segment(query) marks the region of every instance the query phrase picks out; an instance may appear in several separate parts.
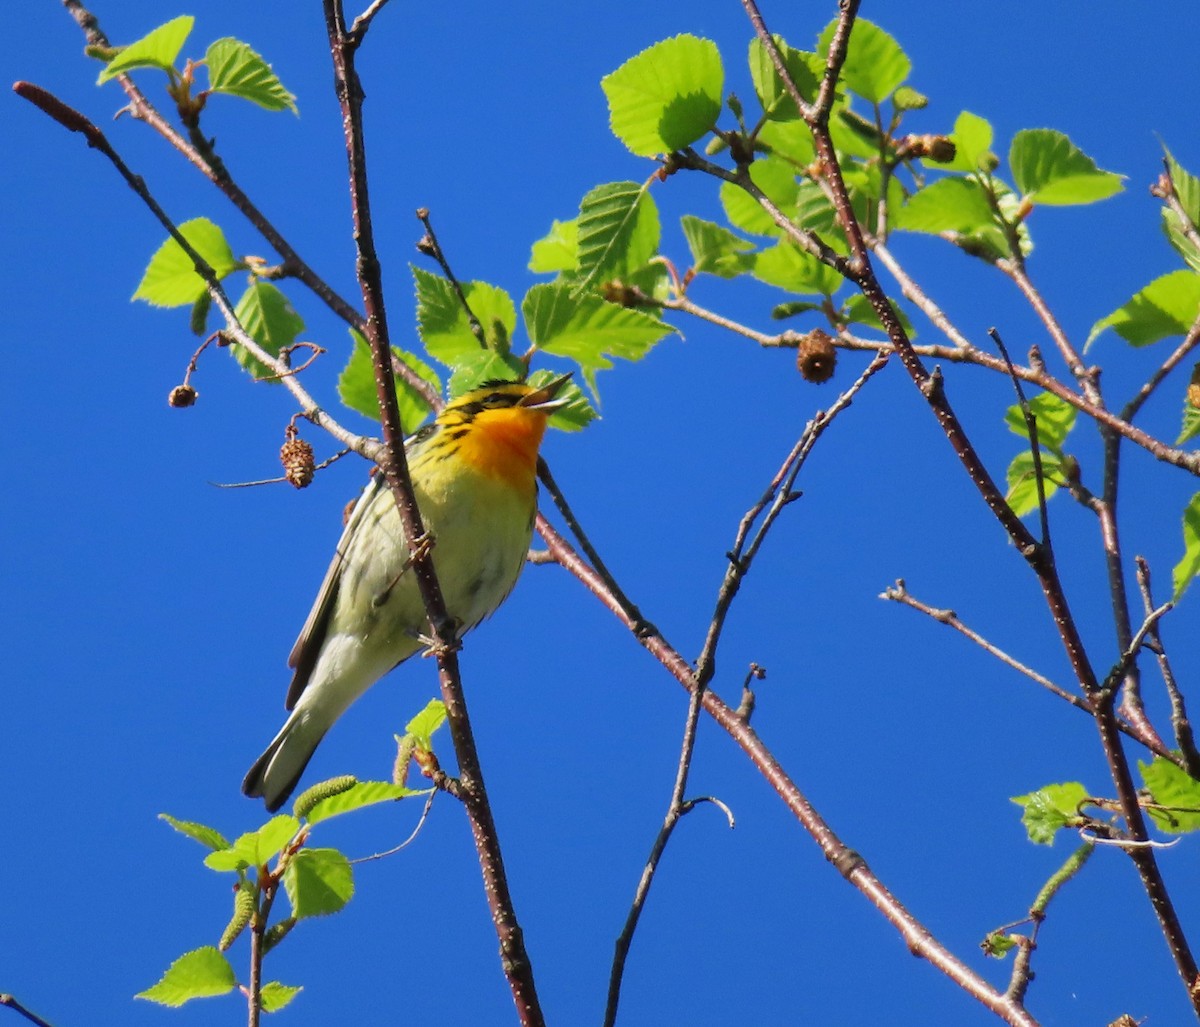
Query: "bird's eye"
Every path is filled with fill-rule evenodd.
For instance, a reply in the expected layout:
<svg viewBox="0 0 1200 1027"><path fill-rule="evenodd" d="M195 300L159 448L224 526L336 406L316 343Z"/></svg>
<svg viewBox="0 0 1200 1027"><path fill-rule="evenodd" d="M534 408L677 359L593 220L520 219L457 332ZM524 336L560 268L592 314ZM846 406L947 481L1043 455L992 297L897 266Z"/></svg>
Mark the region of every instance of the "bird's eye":
<svg viewBox="0 0 1200 1027"><path fill-rule="evenodd" d="M484 399L485 405L494 406L502 405L506 401L507 397L503 393L496 392L488 394Z"/></svg>

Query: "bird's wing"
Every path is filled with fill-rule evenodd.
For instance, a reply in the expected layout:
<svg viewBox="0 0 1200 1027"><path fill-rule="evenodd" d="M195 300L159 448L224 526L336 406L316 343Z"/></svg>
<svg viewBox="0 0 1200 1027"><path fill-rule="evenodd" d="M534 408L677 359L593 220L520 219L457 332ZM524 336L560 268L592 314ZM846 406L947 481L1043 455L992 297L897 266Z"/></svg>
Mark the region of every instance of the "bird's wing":
<svg viewBox="0 0 1200 1027"><path fill-rule="evenodd" d="M388 487L384 475L377 470L355 504L307 619L289 656L288 664L295 672L287 695L286 708L291 711L306 687L325 642L328 625L337 600L346 554L353 538L364 520L377 494Z"/></svg>

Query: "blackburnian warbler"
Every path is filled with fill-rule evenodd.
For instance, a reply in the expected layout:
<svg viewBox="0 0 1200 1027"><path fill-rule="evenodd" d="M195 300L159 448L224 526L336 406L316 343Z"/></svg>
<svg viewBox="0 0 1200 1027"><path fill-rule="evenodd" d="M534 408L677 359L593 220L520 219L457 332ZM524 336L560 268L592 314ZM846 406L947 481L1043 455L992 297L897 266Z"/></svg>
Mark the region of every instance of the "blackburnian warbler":
<svg viewBox="0 0 1200 1027"><path fill-rule="evenodd" d="M435 539L434 562L449 613L463 634L495 611L511 591L524 564L536 513L536 461L549 414L567 401L556 397L569 376L563 376L538 389L521 382L491 381L447 404L434 421L407 440L406 451L412 483L425 530ZM277 810L291 794L321 739L343 712L376 681L423 648L428 621L411 565L410 552L391 491L378 472L353 508L317 598L288 660L294 672L286 704L291 713L282 729L247 773L242 786L246 795L263 798L269 811Z"/></svg>

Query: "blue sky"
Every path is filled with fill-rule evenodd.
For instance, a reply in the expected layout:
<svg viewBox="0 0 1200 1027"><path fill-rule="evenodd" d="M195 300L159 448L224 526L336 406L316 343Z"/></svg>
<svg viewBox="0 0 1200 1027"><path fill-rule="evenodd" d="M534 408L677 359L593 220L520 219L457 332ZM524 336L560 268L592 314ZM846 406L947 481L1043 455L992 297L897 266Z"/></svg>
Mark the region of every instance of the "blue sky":
<svg viewBox="0 0 1200 1027"><path fill-rule="evenodd" d="M133 999L182 951L216 941L230 906L228 882L201 867L202 850L155 819L163 811L238 835L261 819L237 784L282 719L287 659L364 468L345 460L310 489L215 490L210 483L270 477L292 404L283 390L253 385L230 360L202 362L195 409L167 408L195 344L183 316L128 301L163 232L100 157L11 95L0 175L5 231L5 339L0 401L8 421L2 539L6 831L0 986L58 1025L239 1022L238 999L209 1000L172 1013ZM1029 846L1008 797L1074 778L1105 795L1109 779L1090 723L938 626L876 597L896 578L1065 685L1070 675L1035 584L962 473L924 404L896 365L880 376L820 445L799 479L805 498L789 508L733 608L714 687L732 700L750 660L768 668L754 724L816 806L937 937L999 984L1009 970L977 953L985 931L1018 918L1070 845ZM610 133L599 78L651 43L684 30L717 41L730 87L748 97L749 24L735 2L645 4L389 5L359 59L367 93L374 210L395 341L414 344L411 262L425 205L458 275L525 292L530 247L594 185L649 173ZM671 791L685 694L569 575L531 566L503 610L468 639L462 658L468 695L519 914L550 1023L599 1022L613 944ZM628 963L621 1024L982 1024L996 1021L923 962L833 869L723 733L702 724L691 793L718 795L738 817L732 832L712 807L689 816L669 847ZM1200 172L1193 70L1174 41L1194 31L1192 4L1171 2L1142 18L1117 5L865 3L862 14L894 33L914 61L911 83L932 98L913 130L946 131L963 108L990 119L1002 154L1019 128L1056 127L1128 184L1103 205L1034 212L1034 277L1075 339L1151 279L1178 266L1147 188L1159 172L1161 138L1187 167ZM734 531L807 421L866 361L845 356L831 386L802 383L787 352L766 352L701 323L676 320L684 335L601 377L602 420L580 435L554 434L543 448L561 484L628 593L688 658L698 654ZM285 1018L294 1023L513 1023L465 818L442 797L416 845L358 870L356 898L338 918L304 924L268 965L268 975L306 988ZM342 146L319 4L210 0L187 8L130 0L94 8L113 41L130 41L178 12L197 15L193 51L230 34L260 50L299 99L300 119L215 100L204 122L235 175L305 257L346 296L356 296ZM1103 850L1055 904L1039 940L1029 1006L1044 1024L1107 1023L1125 1011L1153 1026L1186 1022L1189 1010L1131 866ZM223 225L237 253L272 255L224 199L139 123L109 120L122 101L116 85L98 89L76 25L55 3L16 11L3 71L44 85L97 121L177 220L207 215ZM1009 284L932 239L897 237L894 250L973 340L997 325L1016 355L1048 342ZM436 692L432 664L420 661L371 691L329 735L307 777L387 774L394 732ZM1127 455L1123 512L1127 549L1149 558L1162 593L1180 551L1179 512L1196 486L1140 453ZM1114 657L1094 519L1059 496L1052 507L1063 575L1098 666ZM947 368L949 394L997 476L1019 445L1000 425L1011 386L981 370ZM317 840L357 856L388 848L409 835L420 805L408 803L337 822ZM679 174L657 190L668 251L687 263L678 215L721 216L713 185ZM343 325L297 289L290 293L311 337L334 351L306 380L329 405L349 341ZM773 289L710 279L695 284L691 298L769 332ZM1092 350L1117 405L1155 365L1108 335ZM764 5L769 25L796 46L810 47L835 5ZM1192 838L1161 856L1185 919L1200 919ZM1191 596L1163 628L1183 683L1198 671ZM1186 371L1144 411L1144 428L1174 439ZM1079 451L1085 474L1099 470L1091 438Z"/></svg>

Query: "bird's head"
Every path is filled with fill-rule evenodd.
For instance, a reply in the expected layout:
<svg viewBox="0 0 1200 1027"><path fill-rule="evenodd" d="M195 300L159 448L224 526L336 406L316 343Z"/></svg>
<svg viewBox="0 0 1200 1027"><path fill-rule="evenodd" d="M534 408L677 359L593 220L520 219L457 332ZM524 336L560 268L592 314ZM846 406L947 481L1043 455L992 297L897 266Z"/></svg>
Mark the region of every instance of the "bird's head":
<svg viewBox="0 0 1200 1027"><path fill-rule="evenodd" d="M532 488L539 446L543 437L548 416L568 401L558 395L571 376L566 374L540 387L513 381L489 381L449 402L437 416L438 442L444 446L454 446L460 458L479 472Z"/></svg>

